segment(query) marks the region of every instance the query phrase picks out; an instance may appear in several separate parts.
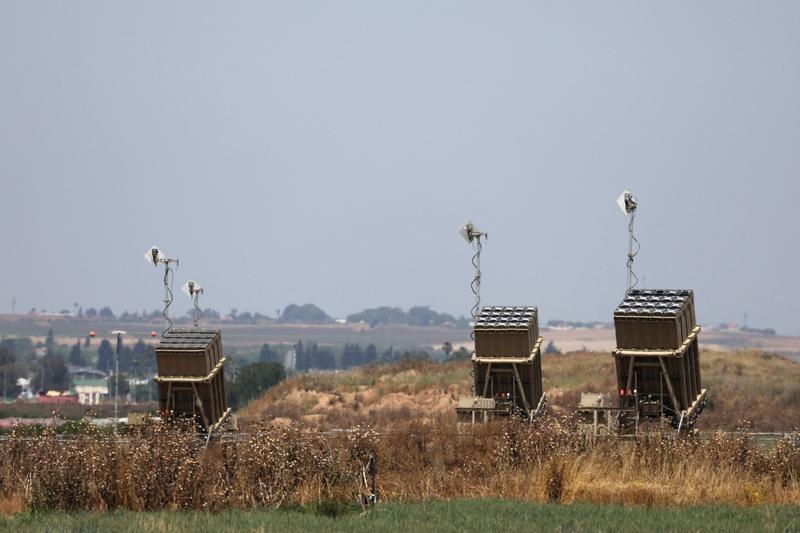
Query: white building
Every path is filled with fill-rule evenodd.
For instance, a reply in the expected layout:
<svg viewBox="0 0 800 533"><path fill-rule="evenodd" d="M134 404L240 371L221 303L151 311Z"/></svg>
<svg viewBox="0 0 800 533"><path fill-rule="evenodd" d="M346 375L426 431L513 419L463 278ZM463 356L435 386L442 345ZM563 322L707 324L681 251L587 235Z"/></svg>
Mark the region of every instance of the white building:
<svg viewBox="0 0 800 533"><path fill-rule="evenodd" d="M74 389L78 396L79 403L85 405L96 405L108 398L109 392L106 379L88 378L79 378L73 380L74 384Z"/></svg>

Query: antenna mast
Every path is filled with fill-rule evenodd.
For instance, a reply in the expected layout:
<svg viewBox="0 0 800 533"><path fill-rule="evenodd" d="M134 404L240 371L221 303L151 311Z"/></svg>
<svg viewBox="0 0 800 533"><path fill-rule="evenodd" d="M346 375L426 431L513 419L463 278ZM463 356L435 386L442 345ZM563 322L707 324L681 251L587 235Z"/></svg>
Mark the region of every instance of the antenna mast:
<svg viewBox="0 0 800 533"><path fill-rule="evenodd" d="M167 258L163 252L157 247L153 246L146 252L144 256L147 262L151 264L155 267L163 263L165 268L163 281L164 285L164 307L162 313L165 320L165 329L162 333L162 337L174 327L169 317L169 309L173 300L173 293L171 287L174 280L174 275L170 265L175 262L176 268L179 266L179 259Z"/></svg>
<svg viewBox="0 0 800 533"><path fill-rule="evenodd" d="M475 303L471 309L471 315L474 321L480 311L480 285L481 281L480 256L482 249L482 244L481 239L484 238L488 239L488 234L479 230L471 221L468 221L459 232L464 239L469 243L475 245L475 253L472 258L472 263L475 269L474 277L470 285L472 291L475 296Z"/></svg>
<svg viewBox="0 0 800 533"><path fill-rule="evenodd" d="M202 311L199 305L199 295L203 293L204 289L194 280L189 280L182 288L183 292L193 300L194 312L194 316L193 321L194 327L198 327L199 320L202 316Z"/></svg>
<svg viewBox="0 0 800 533"><path fill-rule="evenodd" d="M625 189L617 200L617 203L623 213L629 216L629 222L628 229L629 235L627 261L627 283L626 294L632 290L638 283L638 278L633 271L634 258L638 255L640 244L634 233L634 223L637 206L638 204L636 199L628 189ZM637 246L634 252L634 242Z"/></svg>

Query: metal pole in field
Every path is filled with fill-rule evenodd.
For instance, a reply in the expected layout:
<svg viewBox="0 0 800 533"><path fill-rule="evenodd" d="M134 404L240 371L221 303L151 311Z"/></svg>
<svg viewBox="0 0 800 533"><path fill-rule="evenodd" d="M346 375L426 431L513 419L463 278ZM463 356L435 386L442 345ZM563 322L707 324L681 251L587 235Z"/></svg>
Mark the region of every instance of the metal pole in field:
<svg viewBox="0 0 800 533"><path fill-rule="evenodd" d="M115 429L118 422L118 408L119 386L119 357L122 345L122 335L126 334L126 331L117 330L112 332L112 334L116 334L117 338L115 369L114 403L114 425Z"/></svg>

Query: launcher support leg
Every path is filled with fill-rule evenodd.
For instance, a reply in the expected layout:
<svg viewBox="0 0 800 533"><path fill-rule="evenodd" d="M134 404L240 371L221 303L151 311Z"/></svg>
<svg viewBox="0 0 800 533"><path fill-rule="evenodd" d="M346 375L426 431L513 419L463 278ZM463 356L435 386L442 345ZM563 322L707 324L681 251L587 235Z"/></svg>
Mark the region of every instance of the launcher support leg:
<svg viewBox="0 0 800 533"><path fill-rule="evenodd" d="M194 399L195 403L199 409L202 418L205 426L206 430L210 430L210 425L204 409L202 403L202 399L199 394L196 384L192 382L192 388L194 395Z"/></svg>
<svg viewBox="0 0 800 533"><path fill-rule="evenodd" d="M167 400L165 406L165 411L166 416L170 416L171 411L170 404L173 403L172 388L172 382L167 383L167 393L166 391Z"/></svg>
<svg viewBox="0 0 800 533"><path fill-rule="evenodd" d="M512 364L512 369L522 397L523 403L524 408L525 406L526 414L529 418L531 413L529 404L527 400L522 382L517 368L516 364Z"/></svg>
<svg viewBox="0 0 800 533"><path fill-rule="evenodd" d="M630 360L628 370L628 374L626 390L627 395L631 390L633 385L634 369L634 364L635 356L629 356Z"/></svg>
<svg viewBox="0 0 800 533"><path fill-rule="evenodd" d="M669 393L673 403L673 411L677 414L680 410L680 404L679 404L668 373L664 362L662 357L658 357L658 360L665 379L665 381Z"/></svg>
<svg viewBox="0 0 800 533"><path fill-rule="evenodd" d="M688 385L686 377L687 376L684 356L680 356L680 369L682 378L681 381L682 382L681 393L683 401L682 409L688 409L690 404L689 400Z"/></svg>
<svg viewBox="0 0 800 533"><path fill-rule="evenodd" d="M484 385L483 390L482 397L486 397L489 385L489 382L491 378L491 373L492 365L490 362L487 366L485 375L484 380Z"/></svg>

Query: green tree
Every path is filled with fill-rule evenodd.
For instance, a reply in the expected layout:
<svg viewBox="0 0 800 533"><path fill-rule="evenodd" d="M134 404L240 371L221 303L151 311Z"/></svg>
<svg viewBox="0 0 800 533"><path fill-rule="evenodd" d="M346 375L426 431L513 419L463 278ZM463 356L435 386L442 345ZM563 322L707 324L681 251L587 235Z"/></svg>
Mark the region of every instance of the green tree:
<svg viewBox="0 0 800 533"><path fill-rule="evenodd" d="M133 386L132 391L133 402L145 402L152 401L158 398L158 392L157 387L154 381L150 380L147 383ZM120 388L122 391L122 386Z"/></svg>
<svg viewBox="0 0 800 533"><path fill-rule="evenodd" d="M45 342L46 355L54 355L56 351L56 347L54 337L54 333L52 329L50 329L47 334Z"/></svg>
<svg viewBox="0 0 800 533"><path fill-rule="evenodd" d="M229 397L233 406L237 408L241 407L251 400L261 395L267 390L281 381L285 378L285 371L282 364L271 362L260 362L247 365L239 369L235 381L229 384Z"/></svg>
<svg viewBox="0 0 800 533"><path fill-rule="evenodd" d="M442 349L445 354L445 358L448 359L453 349L453 344L448 341L447 341L442 345Z"/></svg>
<svg viewBox="0 0 800 533"><path fill-rule="evenodd" d="M450 315L445 313L439 313L426 306L416 306L409 309L407 323L410 325L422 326L435 325L439 325L448 322L455 322L455 318Z"/></svg>
<svg viewBox="0 0 800 533"><path fill-rule="evenodd" d="M155 359L155 347L151 344L147 344L140 338L133 346L131 354L131 363L134 369L139 375L154 372L156 368Z"/></svg>
<svg viewBox="0 0 800 533"><path fill-rule="evenodd" d="M471 352L463 346L457 350L451 353L447 360L449 361L468 360L471 356Z"/></svg>
<svg viewBox="0 0 800 533"><path fill-rule="evenodd" d="M324 311L315 305L311 304L306 304L301 306L294 304L290 304L284 310L280 318L280 322L303 323L329 323L333 321Z"/></svg>
<svg viewBox="0 0 800 533"><path fill-rule="evenodd" d="M249 324L254 323L254 319L252 313L248 312L250 311L245 311L245 312L238 314L236 318L236 322L238 323L242 323Z"/></svg>
<svg viewBox="0 0 800 533"><path fill-rule="evenodd" d="M407 320L407 315L401 308L384 306L375 308L367 309L361 312L347 316L347 321L355 323L364 322L373 327L378 325L393 324L405 324Z"/></svg>
<svg viewBox="0 0 800 533"><path fill-rule="evenodd" d="M304 345L303 345L302 341L298 341L294 346L295 354L295 370L308 370L310 367L310 362L307 356L306 350Z"/></svg>
<svg viewBox="0 0 800 533"><path fill-rule="evenodd" d="M548 343L545 349L545 353L548 354L561 354L561 351L557 348L552 339L548 342Z"/></svg>
<svg viewBox="0 0 800 533"><path fill-rule="evenodd" d="M282 358L276 349L265 343L262 347L259 354L259 362L274 362L278 363L282 362Z"/></svg>
<svg viewBox="0 0 800 533"><path fill-rule="evenodd" d="M332 349L327 347L319 348L318 349L316 357L316 368L327 370L334 370L336 367L336 358L334 353Z"/></svg>
<svg viewBox="0 0 800 533"><path fill-rule="evenodd" d="M3 395L4 400L9 398L13 398L19 395L21 389L17 384L17 379L23 376L22 368L18 363L15 353L5 346L0 346L0 381L0 391Z"/></svg>
<svg viewBox="0 0 800 533"><path fill-rule="evenodd" d="M66 363L61 355L45 355L39 362L34 373L32 380L32 387L38 387L45 392L50 390L65 391L69 389L70 385L70 378Z"/></svg>
<svg viewBox="0 0 800 533"><path fill-rule="evenodd" d="M316 342L312 342L307 345L306 350L306 358L309 368L320 369L335 369L335 356L333 352L330 348L320 348Z"/></svg>
<svg viewBox="0 0 800 533"><path fill-rule="evenodd" d="M147 345L142 339L138 339L134 346L133 345L132 356L135 358L139 358L142 362L146 358L147 354Z"/></svg>
<svg viewBox="0 0 800 533"><path fill-rule="evenodd" d="M119 389L120 397L124 397L128 395L130 391L130 387L129 378L128 374L120 372L118 381L119 385ZM107 380L109 393L111 397L116 397L116 381L115 376L113 373L108 376Z"/></svg>
<svg viewBox="0 0 800 533"><path fill-rule="evenodd" d="M360 345L355 343L353 344L348 343L344 345L342 356L342 368L348 368L364 364L365 363L363 351Z"/></svg>
<svg viewBox="0 0 800 533"><path fill-rule="evenodd" d="M108 307L102 307L98 313L99 317L105 319L112 319L114 318L114 314L112 310Z"/></svg>
<svg viewBox="0 0 800 533"><path fill-rule="evenodd" d="M68 358L69 363L76 366L83 366L84 363L81 351L80 339L78 339L76 344L72 345Z"/></svg>
<svg viewBox="0 0 800 533"><path fill-rule="evenodd" d="M377 348L374 344L370 343L366 348L364 352L364 359L367 364L377 361L379 356Z"/></svg>
<svg viewBox="0 0 800 533"><path fill-rule="evenodd" d="M107 373L110 373L113 366L114 356L114 351L110 343L107 339L103 339L98 349L98 355L96 367L101 370Z"/></svg>
<svg viewBox="0 0 800 533"><path fill-rule="evenodd" d="M120 372L130 372L133 367L133 356L131 347L127 346L123 344L120 349L119 354L119 368Z"/></svg>

